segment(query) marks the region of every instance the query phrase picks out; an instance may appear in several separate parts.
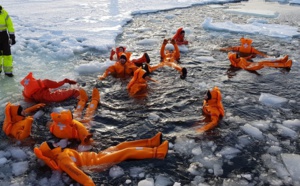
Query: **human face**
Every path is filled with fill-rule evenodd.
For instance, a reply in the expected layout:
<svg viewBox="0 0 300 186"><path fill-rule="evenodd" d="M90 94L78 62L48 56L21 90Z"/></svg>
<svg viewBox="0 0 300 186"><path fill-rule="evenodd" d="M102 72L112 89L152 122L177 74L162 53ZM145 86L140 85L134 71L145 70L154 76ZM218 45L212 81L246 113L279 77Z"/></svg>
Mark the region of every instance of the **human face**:
<svg viewBox="0 0 300 186"><path fill-rule="evenodd" d="M126 59L122 58L120 58L120 62L123 66L126 62Z"/></svg>

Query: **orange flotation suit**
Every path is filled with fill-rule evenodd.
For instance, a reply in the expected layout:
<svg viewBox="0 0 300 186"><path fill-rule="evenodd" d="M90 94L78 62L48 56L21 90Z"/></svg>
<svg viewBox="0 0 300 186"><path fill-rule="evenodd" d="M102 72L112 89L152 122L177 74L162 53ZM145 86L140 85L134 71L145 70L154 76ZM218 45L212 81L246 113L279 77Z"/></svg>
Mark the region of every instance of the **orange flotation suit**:
<svg viewBox="0 0 300 186"><path fill-rule="evenodd" d="M93 142L92 138L91 140L92 134L88 132L88 131L84 125L80 122L74 119L72 115L70 110L66 110L68 111L62 111L59 113L51 113L51 117L53 121L50 125L50 132L55 136L59 138L70 139L76 139L80 141L82 145L89 145Z"/></svg>
<svg viewBox="0 0 300 186"><path fill-rule="evenodd" d="M4 122L2 128L4 132L7 136L10 136L15 138L19 140L22 140L26 138L30 135L33 121L33 117L30 116L26 117L19 115L18 111L20 107L20 105L16 106L17 105L12 105L11 103L7 103L6 107L5 108L5 117Z"/></svg>
<svg viewBox="0 0 300 186"><path fill-rule="evenodd" d="M138 68L134 73L134 75L130 82L128 83L127 88L128 91L130 96L133 97L145 97L147 94L147 86L148 88L147 82L145 78L146 71L141 68Z"/></svg>
<svg viewBox="0 0 300 186"><path fill-rule="evenodd" d="M73 84L77 83L76 82L68 79L64 79L64 80L58 82L47 79L42 80L38 80L34 78L32 72L31 72L20 82L23 87L24 87L23 94L24 98L31 101L47 103L50 102L58 102L63 101L72 97L77 97L79 94L79 90L75 89L62 89L53 91L52 89L58 88L66 83Z"/></svg>
<svg viewBox="0 0 300 186"><path fill-rule="evenodd" d="M182 35L182 32L185 33L182 27L178 29L172 39L174 39L178 45L187 45L188 43L189 42L184 39L184 35Z"/></svg>
<svg viewBox="0 0 300 186"><path fill-rule="evenodd" d="M199 129L197 129L197 132L204 132L212 129L216 127L218 123L220 117L223 117L225 113L224 110L224 108L222 102L222 96L220 90L219 91L218 87L214 87L212 90L207 92L208 96L209 94L208 98L203 101L203 105L202 110L205 115L210 116L211 121L207 124Z"/></svg>
<svg viewBox="0 0 300 186"><path fill-rule="evenodd" d="M133 76L134 72L138 67L133 63L128 60L130 57L131 53L122 53L121 56L123 56L126 58L126 62L125 64L121 64L120 60L118 61L113 65L109 67L108 68L101 77L100 79L105 79L107 76L112 75L113 77L120 78L125 78Z"/></svg>
<svg viewBox="0 0 300 186"><path fill-rule="evenodd" d="M161 133L159 133L152 138L126 142L120 143L119 145L109 148L104 151L98 153L92 152L78 152L75 150L66 148L62 151L61 147L56 147L48 142L43 142L38 149L38 147L34 147L34 152L38 158L44 161L48 166L54 170L60 170L66 172L68 175L79 183L85 186L95 186L93 180L80 169L82 167L97 171L102 171L116 164L129 159L152 159L150 158L164 159L168 151L168 141L166 141L161 144Z"/></svg>
<svg viewBox="0 0 300 186"><path fill-rule="evenodd" d="M239 56L243 57L247 57L245 58L250 59L256 57L256 55L259 55L263 57L268 57L267 55L262 52L258 51L258 50L251 46L252 42L252 40L248 38L240 38L241 46L237 46L225 48L220 49L223 51L231 51L238 52Z"/></svg>
<svg viewBox="0 0 300 186"><path fill-rule="evenodd" d="M237 55L238 54L229 52L228 55L228 57L230 61L232 66L239 68L240 68L251 71L259 70L265 67L280 68L291 68L292 64L292 60L288 60L288 56L286 55L285 57L271 61L250 62L245 58L241 57L237 57Z"/></svg>

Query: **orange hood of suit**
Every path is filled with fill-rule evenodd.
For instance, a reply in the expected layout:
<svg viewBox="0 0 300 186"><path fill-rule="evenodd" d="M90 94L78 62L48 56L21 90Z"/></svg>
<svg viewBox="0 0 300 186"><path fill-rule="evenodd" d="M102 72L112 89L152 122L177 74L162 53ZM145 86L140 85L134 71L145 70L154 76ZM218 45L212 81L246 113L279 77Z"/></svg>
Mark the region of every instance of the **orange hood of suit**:
<svg viewBox="0 0 300 186"><path fill-rule="evenodd" d="M220 90L219 91L218 87L214 87L210 92L211 96L211 99L207 100L204 100L203 105L203 112L208 115L216 115L217 117L222 116L223 118L224 114L224 108L222 102L222 98Z"/></svg>
<svg viewBox="0 0 300 186"><path fill-rule="evenodd" d="M239 52L243 53L247 53L248 54L252 53L252 48L251 43L252 45L252 40L248 38L242 38L240 39L241 45L239 49Z"/></svg>
<svg viewBox="0 0 300 186"><path fill-rule="evenodd" d="M31 72L20 82L21 84L24 88L23 93L24 97L29 98L36 92L42 88L44 87L44 85L42 81L38 79L38 80L34 78L32 72Z"/></svg>
<svg viewBox="0 0 300 186"><path fill-rule="evenodd" d="M147 88L147 82L144 78L143 76L146 74L146 71L141 68L139 68L134 72L134 76L133 77L127 86L128 91L131 96L135 96L137 94L143 94L140 96L144 96L142 95L146 94Z"/></svg>

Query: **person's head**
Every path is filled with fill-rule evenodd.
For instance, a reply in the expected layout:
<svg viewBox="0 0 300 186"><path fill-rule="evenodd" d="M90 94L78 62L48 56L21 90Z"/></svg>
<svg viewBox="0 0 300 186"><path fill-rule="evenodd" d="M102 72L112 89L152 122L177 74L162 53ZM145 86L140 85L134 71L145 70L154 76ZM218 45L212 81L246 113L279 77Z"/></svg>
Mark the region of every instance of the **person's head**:
<svg viewBox="0 0 300 186"><path fill-rule="evenodd" d="M205 94L204 99L207 101L211 99L212 97L210 90L207 90Z"/></svg>
<svg viewBox="0 0 300 186"><path fill-rule="evenodd" d="M120 63L124 65L127 61L127 57L125 53L123 53L122 55L121 53L120 60L119 58Z"/></svg>
<svg viewBox="0 0 300 186"><path fill-rule="evenodd" d="M125 48L122 46L119 47L119 52L125 52Z"/></svg>
<svg viewBox="0 0 300 186"><path fill-rule="evenodd" d="M11 105L10 108L11 117L13 122L17 122L23 120L25 116L24 115L23 109L21 105Z"/></svg>
<svg viewBox="0 0 300 186"><path fill-rule="evenodd" d="M183 30L179 33L183 36L185 35L185 31Z"/></svg>

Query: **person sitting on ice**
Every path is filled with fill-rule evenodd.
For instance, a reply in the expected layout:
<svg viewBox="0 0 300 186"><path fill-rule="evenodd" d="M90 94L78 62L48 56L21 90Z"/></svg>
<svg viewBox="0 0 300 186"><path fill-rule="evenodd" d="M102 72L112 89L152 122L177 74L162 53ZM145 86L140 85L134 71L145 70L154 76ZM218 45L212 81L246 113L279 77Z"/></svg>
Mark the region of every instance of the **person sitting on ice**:
<svg viewBox="0 0 300 186"><path fill-rule="evenodd" d="M185 39L185 29L184 31L182 27L180 27L176 32L174 36L171 38L174 39L176 41L177 45L188 45L188 41L186 40Z"/></svg>
<svg viewBox="0 0 300 186"><path fill-rule="evenodd" d="M249 38L245 38L243 36L240 40L241 44L240 46L236 46L224 48L219 49L222 51L231 51L236 52L240 55L238 56L244 57L248 59L254 58L258 55L262 57L267 57L269 56L251 46L252 42L253 41Z"/></svg>
<svg viewBox="0 0 300 186"><path fill-rule="evenodd" d="M285 57L272 60L268 60L256 62L251 62L247 60L247 58L240 57L237 53L228 52L228 57L231 63L231 66L239 68L250 71L254 71L259 70L265 67L279 68L283 68L290 69L292 65L292 60L289 60L287 54Z"/></svg>
<svg viewBox="0 0 300 186"><path fill-rule="evenodd" d="M79 95L79 90L77 89L56 89L67 83L71 85L77 83L76 81L68 79L67 78L63 80L58 82L47 79L43 79L43 80L34 78L32 72L31 72L20 82L23 87L24 87L23 91L23 95L26 100L31 101L42 103L57 102L65 101L66 100L73 97L73 98L77 98Z"/></svg>
<svg viewBox="0 0 300 186"><path fill-rule="evenodd" d="M37 110L45 106L45 104L43 103L37 104L26 109L25 109L20 105L15 105L8 102L5 108L5 117L4 122L2 128L5 134L18 140L23 140L28 137L30 136L32 126L34 118L28 114L31 114Z"/></svg>
<svg viewBox="0 0 300 186"><path fill-rule="evenodd" d="M161 47L160 53L161 57L161 66L167 66L171 67L175 69L180 73L180 77L181 79L185 79L187 75L187 69L185 68L180 67L178 64L178 62L180 58L180 52L175 40L173 39L168 39L170 40L164 39L163 43ZM170 42L172 44L167 44Z"/></svg>
<svg viewBox="0 0 300 186"><path fill-rule="evenodd" d="M147 96L148 92L148 88L147 81L150 80L155 82L157 82L149 77L149 73L141 67L135 71L134 74L133 78L130 81L127 86L127 89L130 96L136 98L144 98Z"/></svg>
<svg viewBox="0 0 300 186"><path fill-rule="evenodd" d="M134 141L126 141L119 144L115 146L110 147L107 149L98 153L94 152L80 152L80 153L75 150L68 148L63 149L59 146L54 143L50 142L44 142L38 147L34 147L34 152L37 157L45 162L52 170L56 170L60 171L65 172L73 179L79 183L85 186L96 186L92 179L81 170L82 167L85 170L103 171L113 166L114 165L126 160L136 160L156 158L157 159L164 159L168 152L168 141L164 141L162 144L162 134L159 132L153 137L149 139L142 139Z"/></svg>
<svg viewBox="0 0 300 186"><path fill-rule="evenodd" d="M196 130L198 131L196 132L202 133L215 128L218 124L220 118L224 116L224 108L222 102L222 96L220 90L217 88L219 87L215 87L211 90L208 90L206 93L203 103L202 111L205 116L211 121L200 128Z"/></svg>
<svg viewBox="0 0 300 186"><path fill-rule="evenodd" d="M81 142L78 147L78 151L82 151L91 150L93 141L92 139L92 135L84 124L89 122L91 120L100 100L99 92L97 88L93 88L92 99L86 111L85 116L82 121L81 118L82 112L88 99L86 92L82 89L80 89L80 96L75 112L74 110L74 114L80 121L74 119L72 114L70 110L64 110L59 113L55 112L51 113L51 119L53 120L50 124L50 132L55 136L62 139L75 139Z"/></svg>
<svg viewBox="0 0 300 186"><path fill-rule="evenodd" d="M120 46L115 49L117 50L113 50L112 48L110 56L110 60L116 61L120 60L121 55L124 53L126 53L127 56L131 56L131 53L126 51L126 47ZM146 53L144 53L140 58L134 59L130 59L131 62L135 64L135 65L139 67L142 66L143 63L148 63L149 65L150 61L150 58L148 54ZM129 61L129 58L128 59Z"/></svg>

